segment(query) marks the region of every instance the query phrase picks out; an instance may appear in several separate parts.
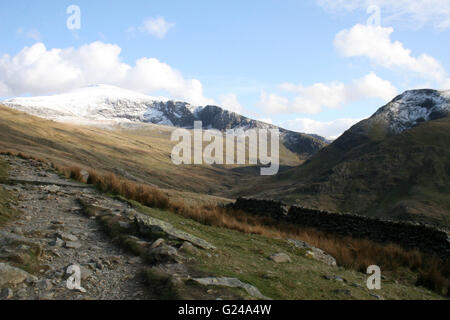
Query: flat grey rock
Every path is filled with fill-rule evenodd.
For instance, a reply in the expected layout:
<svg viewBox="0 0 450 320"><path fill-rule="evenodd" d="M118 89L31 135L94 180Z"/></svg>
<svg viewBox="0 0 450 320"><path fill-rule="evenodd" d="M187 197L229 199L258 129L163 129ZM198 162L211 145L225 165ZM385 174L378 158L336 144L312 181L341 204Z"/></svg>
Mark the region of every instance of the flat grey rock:
<svg viewBox="0 0 450 320"><path fill-rule="evenodd" d="M78 249L82 247L81 243L77 242L74 242L68 241L65 243L65 247L68 248L74 249Z"/></svg>
<svg viewBox="0 0 450 320"><path fill-rule="evenodd" d="M135 218L135 222L139 228L142 233L148 233L146 232L155 233L162 232L173 238L190 242L194 245L207 250L212 249L213 250L217 248L204 240L183 231L177 229L170 224L164 221L151 217L141 214L137 214Z"/></svg>
<svg viewBox="0 0 450 320"><path fill-rule="evenodd" d="M270 256L269 259L275 262L276 263L288 263L293 261L291 259L287 254L283 253L277 253Z"/></svg>
<svg viewBox="0 0 450 320"><path fill-rule="evenodd" d="M337 263L335 258L321 249L314 247L303 241L295 239L288 239L288 242L298 248L303 249L307 251L306 255L311 258L315 260L319 261L331 266L337 266Z"/></svg>
<svg viewBox="0 0 450 320"><path fill-rule="evenodd" d="M61 232L59 232L55 235L59 238L66 241L77 242L79 240L78 237L69 233Z"/></svg>
<svg viewBox="0 0 450 320"><path fill-rule="evenodd" d="M345 282L343 278L339 276L333 275L326 275L325 274L324 279L329 280L334 280L340 282Z"/></svg>
<svg viewBox="0 0 450 320"><path fill-rule="evenodd" d="M221 286L237 288L241 288L245 290L250 296L265 300L271 300L271 299L263 295L257 288L252 285L243 282L236 278L222 277L209 277L205 278L194 278L193 280L203 285L208 286L208 285Z"/></svg>

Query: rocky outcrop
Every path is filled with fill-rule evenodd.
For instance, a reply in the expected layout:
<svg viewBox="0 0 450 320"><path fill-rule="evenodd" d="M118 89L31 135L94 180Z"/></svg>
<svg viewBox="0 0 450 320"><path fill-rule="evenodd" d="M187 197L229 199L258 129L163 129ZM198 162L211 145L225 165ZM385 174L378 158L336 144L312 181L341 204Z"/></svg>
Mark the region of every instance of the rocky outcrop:
<svg viewBox="0 0 450 320"><path fill-rule="evenodd" d="M135 219L134 221L138 228L141 234L149 234L153 236L162 234L178 240L187 241L203 249L217 249L212 245L204 240L182 231L175 228L170 224L161 220L152 217L146 216L142 214L136 213Z"/></svg>
<svg viewBox="0 0 450 320"><path fill-rule="evenodd" d="M207 106L203 108L200 108L195 114L198 121L202 121L203 126L206 128L212 128L217 129L223 131L223 130L237 128L237 127L247 129L254 128L271 127L271 125L265 124L261 122L254 120L248 118L232 112L226 110L216 106Z"/></svg>
<svg viewBox="0 0 450 320"><path fill-rule="evenodd" d="M295 224L304 227L314 228L323 232L335 234L341 236L350 236L356 238L363 238L382 243L393 243L398 244L408 249L418 249L421 251L436 254L441 257L446 258L450 257L450 237L448 232L431 226L412 222L402 222L372 218L357 215L336 213L304 208L296 206L289 207L278 201L238 198L234 204L230 204L229 207L237 210L241 210L255 215L269 217L279 221Z"/></svg>
<svg viewBox="0 0 450 320"><path fill-rule="evenodd" d="M219 278L213 277L206 278L194 278L193 280L202 285L207 286L211 285L218 286L222 286L236 288L241 288L245 290L250 296L260 299L265 300L269 300L271 299L265 296L255 287L249 284L243 282L236 278L220 277Z"/></svg>
<svg viewBox="0 0 450 320"><path fill-rule="evenodd" d="M155 101L150 107L145 115L145 122L157 123L162 124L172 125L178 127L191 127L196 119L190 109L191 107L188 103L182 102L166 101L168 102L157 102Z"/></svg>
<svg viewBox="0 0 450 320"><path fill-rule="evenodd" d="M272 129L279 128L280 134L281 142L291 151L300 155L308 157L316 153L328 144L328 141L322 137L315 135L305 134L291 131L269 124L260 121L254 120L226 110L216 106L208 106L201 108L195 113L197 120L202 121L204 127L217 129L223 131L229 129L233 129L240 128L244 130L252 129L256 128L261 129Z"/></svg>
<svg viewBox="0 0 450 320"><path fill-rule="evenodd" d="M42 246L43 242L35 239L29 238L24 237L24 236L9 232L0 230L0 245L2 246L19 243L22 244L35 247L39 247Z"/></svg>
<svg viewBox="0 0 450 320"><path fill-rule="evenodd" d="M158 246L154 248L151 248L148 254L148 258L151 262L156 264L159 263L159 264L166 263L180 263L182 262L182 258L178 253L177 249L164 243L163 243Z"/></svg>

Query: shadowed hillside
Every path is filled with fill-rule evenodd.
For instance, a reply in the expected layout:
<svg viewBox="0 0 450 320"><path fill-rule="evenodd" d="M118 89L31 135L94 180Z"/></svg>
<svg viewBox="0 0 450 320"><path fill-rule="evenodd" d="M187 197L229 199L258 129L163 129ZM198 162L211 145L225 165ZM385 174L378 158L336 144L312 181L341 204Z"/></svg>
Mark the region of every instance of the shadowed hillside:
<svg viewBox="0 0 450 320"><path fill-rule="evenodd" d="M351 212L374 216L387 216L392 218L407 219L450 225L450 117L443 118L421 123L410 129L396 135L387 135L377 126L364 126L367 122L348 131L332 144L322 150L303 165L280 174L262 187L256 196L276 198L314 208Z"/></svg>

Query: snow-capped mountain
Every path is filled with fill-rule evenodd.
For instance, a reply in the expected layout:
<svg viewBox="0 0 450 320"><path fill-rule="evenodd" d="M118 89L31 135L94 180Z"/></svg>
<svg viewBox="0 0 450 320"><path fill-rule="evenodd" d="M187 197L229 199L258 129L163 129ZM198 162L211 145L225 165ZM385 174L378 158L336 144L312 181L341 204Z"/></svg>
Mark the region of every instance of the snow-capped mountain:
<svg viewBox="0 0 450 320"><path fill-rule="evenodd" d="M179 127L192 128L195 121L202 121L204 127L213 129L224 130L228 129L277 128L276 126L248 118L217 106L195 106L185 102L174 101L161 97L153 97L109 85L96 85L74 90L63 94L48 96L15 98L1 102L7 106L40 117L56 121L83 124L95 124L129 122L140 123L149 123ZM328 143L325 139L316 135L311 135L294 132L280 128L281 137L284 144L288 149L296 153L307 156L314 154Z"/></svg>
<svg viewBox="0 0 450 320"><path fill-rule="evenodd" d="M385 137L399 134L421 123L447 116L450 111L450 91L440 91L429 89L414 90L406 91L381 108L370 117L356 124L348 130L335 141L333 145L342 151L351 149L370 140L383 140Z"/></svg>
<svg viewBox="0 0 450 320"><path fill-rule="evenodd" d="M48 119L62 122L81 123L88 121L143 121L150 120L159 115L156 109L152 114L152 108L155 101L167 102L168 99L160 97L156 98L113 86L105 85L96 85L78 89L62 94L49 96L27 97L10 99L2 102L6 105L15 109ZM161 117L161 123L168 120Z"/></svg>
<svg viewBox="0 0 450 320"><path fill-rule="evenodd" d="M398 134L422 122L440 118L447 115L450 110L450 91L439 91L428 89L422 89L420 90L413 90L407 91L397 97L385 106L381 108L369 119L373 122L382 122L388 125L390 133Z"/></svg>

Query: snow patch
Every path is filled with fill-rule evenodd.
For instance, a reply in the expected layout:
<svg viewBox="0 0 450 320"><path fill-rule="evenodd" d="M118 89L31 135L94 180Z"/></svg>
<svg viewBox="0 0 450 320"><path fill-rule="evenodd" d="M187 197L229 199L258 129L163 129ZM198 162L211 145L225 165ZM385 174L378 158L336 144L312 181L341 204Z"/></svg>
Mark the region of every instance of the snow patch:
<svg viewBox="0 0 450 320"><path fill-rule="evenodd" d="M381 119L387 122L393 133L400 133L416 125L421 122L432 120L445 114L450 112L450 91L438 91L425 89L423 90L415 90L407 91L396 98L384 107L379 110L374 114L373 118Z"/></svg>

